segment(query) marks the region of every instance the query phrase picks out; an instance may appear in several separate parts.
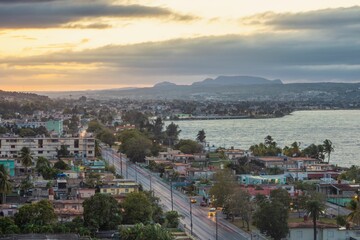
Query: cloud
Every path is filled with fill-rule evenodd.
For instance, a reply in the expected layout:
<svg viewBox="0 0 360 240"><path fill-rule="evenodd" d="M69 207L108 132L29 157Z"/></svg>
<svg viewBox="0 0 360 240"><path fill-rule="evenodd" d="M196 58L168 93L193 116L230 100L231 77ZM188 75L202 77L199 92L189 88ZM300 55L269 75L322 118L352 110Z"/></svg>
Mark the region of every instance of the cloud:
<svg viewBox="0 0 360 240"><path fill-rule="evenodd" d="M360 6L355 6L347 8L327 9L307 12L293 13L278 13L268 12L241 19L240 21L250 24L259 24L264 25L271 26L277 29L290 30L312 30L310 29L324 30L337 28L342 27L359 27L360 21Z"/></svg>
<svg viewBox="0 0 360 240"><path fill-rule="evenodd" d="M178 21L188 21L196 18L194 16L186 15L181 15L166 8L158 7L152 7L140 5L118 5L112 4L112 1L90 0L84 0L72 1L64 0L52 1L48 0L24 1L0 1L0 4L3 3L0 8L0 28L44 28L57 27L66 24L71 27L73 22L79 21L84 19L101 21L101 18L163 18ZM104 28L110 26L99 22L91 24L75 24L74 26L82 28L86 27L91 28Z"/></svg>
<svg viewBox="0 0 360 240"><path fill-rule="evenodd" d="M272 78L279 78L287 82L336 81L360 81L360 44L357 23L357 19L342 21L338 28L302 28L290 33L286 31L269 31L247 36L238 35L212 36L188 39L178 39L160 42L153 42L131 45L110 45L99 48L75 52L68 51L45 55L25 58L3 59L0 63L7 63L9 68L28 65L32 66L68 64L94 65L98 66L90 71L77 72L70 77L78 81L89 78L93 82L100 81L104 83L128 83L132 80L141 83L153 83L161 79L171 80L180 78L198 80L205 76L230 75L251 75ZM334 17L342 16L344 8L337 11L332 10ZM315 17L317 11L309 15L303 15L304 18ZM281 18L277 20L272 16L272 22L280 22ZM299 18L295 13L297 21L301 22ZM337 34L340 27L341 35ZM355 26L350 28L344 26Z"/></svg>

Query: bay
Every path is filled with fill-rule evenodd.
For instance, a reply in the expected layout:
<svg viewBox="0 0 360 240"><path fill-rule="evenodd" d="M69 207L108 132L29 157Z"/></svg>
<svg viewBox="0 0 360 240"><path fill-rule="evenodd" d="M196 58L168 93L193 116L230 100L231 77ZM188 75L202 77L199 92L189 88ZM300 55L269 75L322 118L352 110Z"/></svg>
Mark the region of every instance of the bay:
<svg viewBox="0 0 360 240"><path fill-rule="evenodd" d="M206 134L206 141L212 146L229 148L232 146L235 148L248 149L251 145L263 142L265 137L271 135L281 148L296 141L301 143L300 147L304 148L313 143L320 144L326 139L332 140L335 151L331 154L330 163L344 166L359 165L360 156L360 110L320 110L318 111L296 111L291 114L281 118L255 119L210 120L194 120L178 121L174 122L181 128L180 139L195 139L199 130L204 129Z"/></svg>

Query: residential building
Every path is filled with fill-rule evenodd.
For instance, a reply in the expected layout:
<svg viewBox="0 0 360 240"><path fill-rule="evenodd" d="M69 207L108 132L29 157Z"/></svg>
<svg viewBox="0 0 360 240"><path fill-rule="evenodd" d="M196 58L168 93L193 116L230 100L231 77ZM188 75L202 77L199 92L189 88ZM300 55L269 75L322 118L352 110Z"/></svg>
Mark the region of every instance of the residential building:
<svg viewBox="0 0 360 240"><path fill-rule="evenodd" d="M107 184L99 187L100 189L100 193L109 194L115 196L124 196L129 193L134 192L138 192L139 190L139 185L136 181L128 179L115 179L111 181L106 182L108 183Z"/></svg>
<svg viewBox="0 0 360 240"><path fill-rule="evenodd" d="M80 217L82 216L84 211L83 206L83 201L85 200L80 199L77 199L73 200L56 200L52 201L54 208L55 213L58 217L58 221L63 222L68 222L72 221L75 217Z"/></svg>
<svg viewBox="0 0 360 240"><path fill-rule="evenodd" d="M60 136L62 135L64 130L63 127L63 120L50 120L45 123L45 126L48 132L54 132L58 134Z"/></svg>
<svg viewBox="0 0 360 240"><path fill-rule="evenodd" d="M15 176L15 160L11 159L0 159L0 165L4 165L5 168L8 172L11 177Z"/></svg>
<svg viewBox="0 0 360 240"><path fill-rule="evenodd" d="M41 137L43 136L20 138L22 137L10 136L5 137L0 137L0 157L4 157L17 158L20 154L20 150L24 147L29 147L34 158L41 157L45 157L49 159L56 158L57 154L57 150L61 148L62 145L66 146L68 151L70 155L77 156L82 156L90 158L95 158L95 138L64 137Z"/></svg>
<svg viewBox="0 0 360 240"><path fill-rule="evenodd" d="M352 240L360 239L360 230L353 230L349 229L341 228L335 225L322 223L318 222L317 225L317 240L336 240L340 239L347 240L354 239ZM289 233L286 239L289 240L304 240L313 239L314 234L312 221L308 221L297 223L289 223Z"/></svg>

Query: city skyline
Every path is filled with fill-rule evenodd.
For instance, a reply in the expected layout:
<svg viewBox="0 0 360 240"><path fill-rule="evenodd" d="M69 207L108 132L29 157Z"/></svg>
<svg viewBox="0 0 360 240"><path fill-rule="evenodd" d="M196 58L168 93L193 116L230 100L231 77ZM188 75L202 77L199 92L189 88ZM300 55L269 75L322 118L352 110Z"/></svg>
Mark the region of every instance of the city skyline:
<svg viewBox="0 0 360 240"><path fill-rule="evenodd" d="M357 1L333 1L329 4L319 0L305 3L298 1L245 1L233 0L212 2L201 0L195 2L168 0L145 1L81 0L77 1L61 0L0 0L0 90L31 91L52 91L98 89L129 87L146 87L162 81L169 81L178 84L190 84L208 77L215 77L219 75L249 75L281 80L286 83L330 81L343 82L358 82L360 74L360 43L358 39L360 28L358 23L360 7Z"/></svg>

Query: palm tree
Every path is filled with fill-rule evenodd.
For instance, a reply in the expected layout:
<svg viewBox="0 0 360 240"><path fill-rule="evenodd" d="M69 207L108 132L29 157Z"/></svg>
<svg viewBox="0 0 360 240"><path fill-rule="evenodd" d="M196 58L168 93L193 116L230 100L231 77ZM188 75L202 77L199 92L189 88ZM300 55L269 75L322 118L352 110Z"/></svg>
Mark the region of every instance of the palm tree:
<svg viewBox="0 0 360 240"><path fill-rule="evenodd" d="M332 143L330 140L326 139L323 143L324 151L327 155L328 157L328 164L330 160L330 156L331 152L335 151L334 150L334 146L333 148Z"/></svg>
<svg viewBox="0 0 360 240"><path fill-rule="evenodd" d="M350 221L358 225L360 224L360 207L357 201L353 200L349 203L348 207L353 211L347 215L347 221Z"/></svg>
<svg viewBox="0 0 360 240"><path fill-rule="evenodd" d="M38 172L42 172L42 171L47 169L51 167L50 164L49 160L47 158L43 157L38 157L37 161L36 162L36 169Z"/></svg>
<svg viewBox="0 0 360 240"><path fill-rule="evenodd" d="M4 166L5 165L0 165L0 192L2 195L2 204L5 204L6 202L6 194L10 192L12 188L11 182L9 180L9 175L7 171Z"/></svg>
<svg viewBox="0 0 360 240"><path fill-rule="evenodd" d="M26 147L23 147L20 151L20 159L22 163L22 164L25 168L26 175L28 172L28 167L30 167L33 163L33 156L31 154L30 148Z"/></svg>
<svg viewBox="0 0 360 240"><path fill-rule="evenodd" d="M324 210L325 208L324 203L316 199L313 200L310 200L306 203L305 208L307 212L308 215L312 216L314 233L314 240L316 240L317 230L316 231L317 226L316 225L316 221L319 217L319 216Z"/></svg>

